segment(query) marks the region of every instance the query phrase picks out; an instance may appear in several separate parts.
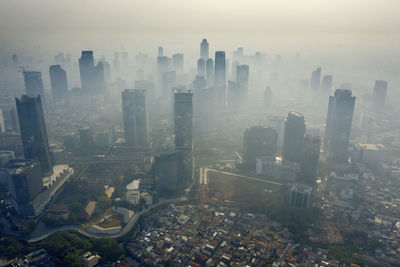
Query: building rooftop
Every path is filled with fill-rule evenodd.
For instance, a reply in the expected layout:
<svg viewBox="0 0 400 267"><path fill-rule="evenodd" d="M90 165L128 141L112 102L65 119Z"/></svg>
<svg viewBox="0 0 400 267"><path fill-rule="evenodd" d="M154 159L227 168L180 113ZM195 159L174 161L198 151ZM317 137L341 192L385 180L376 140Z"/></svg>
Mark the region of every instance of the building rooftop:
<svg viewBox="0 0 400 267"><path fill-rule="evenodd" d="M139 189L140 181L142 179L137 179L135 180L134 180L126 186L126 189L129 190L137 190Z"/></svg>

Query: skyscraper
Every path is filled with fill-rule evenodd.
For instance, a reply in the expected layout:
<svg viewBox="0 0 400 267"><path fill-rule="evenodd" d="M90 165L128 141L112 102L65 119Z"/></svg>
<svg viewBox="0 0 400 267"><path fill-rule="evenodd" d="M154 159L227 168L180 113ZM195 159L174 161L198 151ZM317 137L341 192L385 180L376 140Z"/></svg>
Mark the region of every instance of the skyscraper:
<svg viewBox="0 0 400 267"><path fill-rule="evenodd" d="M41 72L37 71L24 71L23 73L25 86L26 94L33 97L40 95L44 101L45 94L44 96L44 89L42 79Z"/></svg>
<svg viewBox="0 0 400 267"><path fill-rule="evenodd" d="M41 169L44 174L52 173L52 166L46 128L40 96L32 97L24 95L20 99L16 98L16 103L23 146L25 159L28 160L35 160L39 161Z"/></svg>
<svg viewBox="0 0 400 267"><path fill-rule="evenodd" d="M324 77L323 75L321 86L322 91L325 92L330 93L330 92L332 89L333 84L332 81L333 80L332 75L325 75Z"/></svg>
<svg viewBox="0 0 400 267"><path fill-rule="evenodd" d="M226 86L226 68L225 55L225 51L216 51L215 54L215 67L214 82L216 86Z"/></svg>
<svg viewBox="0 0 400 267"><path fill-rule="evenodd" d="M206 61L209 57L209 43L208 45L207 39L203 39L200 45L200 57Z"/></svg>
<svg viewBox="0 0 400 267"><path fill-rule="evenodd" d="M245 130L244 135L244 167L249 170L254 171L256 170L256 158L264 158L275 162L275 158L277 150L277 134L276 130L270 127L258 126L254 126Z"/></svg>
<svg viewBox="0 0 400 267"><path fill-rule="evenodd" d="M160 56L158 57L157 58L157 73L160 75L164 72L168 71L169 65L169 63L170 59L168 57L164 56Z"/></svg>
<svg viewBox="0 0 400 267"><path fill-rule="evenodd" d="M247 65L237 65L236 70L236 81L239 85L240 89L240 94L241 102L246 102L247 98L248 91L249 75L249 66Z"/></svg>
<svg viewBox="0 0 400 267"><path fill-rule="evenodd" d="M137 89L128 89L122 92L122 101L123 117L124 127L125 141L127 145L139 147L147 147L147 113L146 98L146 94L145 90Z"/></svg>
<svg viewBox="0 0 400 267"><path fill-rule="evenodd" d="M300 168L300 172L298 176L299 180L298 182L305 184L311 185L311 186L315 185L316 179L316 175L318 164L321 144L321 140L319 136L306 135L304 139L303 152L302 158L300 163L301 167Z"/></svg>
<svg viewBox="0 0 400 267"><path fill-rule="evenodd" d="M62 65L51 65L49 69L51 85L52 90L53 98L54 101L62 99L62 98L68 91L67 79L65 70L60 66Z"/></svg>
<svg viewBox="0 0 400 267"><path fill-rule="evenodd" d="M174 92L173 92L172 88L176 86L176 72L174 71L165 71L167 72L163 72L161 76L161 84L162 96L167 98L170 102L173 97Z"/></svg>
<svg viewBox="0 0 400 267"><path fill-rule="evenodd" d="M105 89L104 67L102 62L100 62L95 66L94 64L93 51L83 51L79 60L79 68L80 72L81 84L82 89L92 92L104 92Z"/></svg>
<svg viewBox="0 0 400 267"><path fill-rule="evenodd" d="M206 69L205 60L201 58L199 60L198 58L197 65L197 75L200 76L204 76L205 78L206 74Z"/></svg>
<svg viewBox="0 0 400 267"><path fill-rule="evenodd" d="M6 131L4 119L2 110L0 108L0 133L5 133Z"/></svg>
<svg viewBox="0 0 400 267"><path fill-rule="evenodd" d="M372 100L374 108L379 109L383 108L384 107L387 89L387 85L388 85L387 81L381 80L376 80L373 92Z"/></svg>
<svg viewBox="0 0 400 267"><path fill-rule="evenodd" d="M177 158L178 156L178 182L181 186L185 187L192 181L193 171L193 102L193 95L191 91L185 91L181 90L175 92L175 103L174 107L175 115L175 143L176 149L178 153Z"/></svg>
<svg viewBox="0 0 400 267"><path fill-rule="evenodd" d="M16 159L8 162L6 166L8 179L8 186L11 196L12 202L14 203L15 207L20 214L24 216L36 216L33 206L28 204L29 203L36 198L36 197L41 191L43 187L42 175L40 165L38 161L32 160L26 160Z"/></svg>
<svg viewBox="0 0 400 267"><path fill-rule="evenodd" d="M176 73L181 74L183 73L184 65L184 55L182 54L174 54L172 57L172 63L174 71L176 71Z"/></svg>
<svg viewBox="0 0 400 267"><path fill-rule="evenodd" d="M158 57L163 57L163 47L159 46L161 47L158 47Z"/></svg>
<svg viewBox="0 0 400 267"><path fill-rule="evenodd" d="M334 94L334 96L329 96L328 112L327 114L324 143L324 147L328 153L328 157L334 162L339 163L343 163L347 162L348 155L347 155L354 109L355 102L355 98L352 94L351 90L337 89Z"/></svg>
<svg viewBox="0 0 400 267"><path fill-rule="evenodd" d="M213 85L214 77L213 73L214 73L213 59L209 58L206 61L206 71L205 69L207 85L209 86Z"/></svg>
<svg viewBox="0 0 400 267"><path fill-rule="evenodd" d="M304 117L301 113L295 112L289 112L287 118L285 122L284 136L283 145L283 153L282 155L284 160L292 161L293 162L300 163L302 155L303 144L304 140L305 129L306 127Z"/></svg>
<svg viewBox="0 0 400 267"><path fill-rule="evenodd" d="M80 56L79 63L79 67L81 83L81 86L83 90L90 90L92 89L93 71L94 64L93 51L82 51L81 58Z"/></svg>
<svg viewBox="0 0 400 267"><path fill-rule="evenodd" d="M249 66L247 65L237 65L236 70L236 80L240 85L241 88L246 91L248 90L249 74Z"/></svg>
<svg viewBox="0 0 400 267"><path fill-rule="evenodd" d="M226 69L225 52L223 51L216 51L215 56L215 61L214 78L214 82L216 93L217 102L220 109L224 109L225 108L226 96Z"/></svg>
<svg viewBox="0 0 400 267"><path fill-rule="evenodd" d="M321 67L319 67L314 71L312 72L311 79L311 88L316 91L318 91L320 89L321 75Z"/></svg>

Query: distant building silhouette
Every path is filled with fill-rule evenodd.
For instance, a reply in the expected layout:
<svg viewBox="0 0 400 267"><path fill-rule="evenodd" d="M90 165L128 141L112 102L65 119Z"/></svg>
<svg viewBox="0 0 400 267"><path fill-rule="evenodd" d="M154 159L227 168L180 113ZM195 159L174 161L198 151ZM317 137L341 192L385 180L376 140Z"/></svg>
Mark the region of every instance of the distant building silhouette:
<svg viewBox="0 0 400 267"><path fill-rule="evenodd" d="M348 154L348 147L350 136L353 115L355 102L355 98L352 94L351 90L337 89L334 94L335 95L329 97L329 101L325 132L324 147L328 153L328 157L334 162L339 163L343 163L347 162Z"/></svg>
<svg viewBox="0 0 400 267"><path fill-rule="evenodd" d="M53 97L53 100L56 101L62 99L64 95L68 92L67 78L65 70L59 65L51 65L49 69L51 85Z"/></svg>
<svg viewBox="0 0 400 267"><path fill-rule="evenodd" d="M272 161L276 161L275 160L277 149L277 134L276 130L270 127L259 126L255 126L246 129L244 133L244 167L247 169L256 172L256 158L264 158Z"/></svg>
<svg viewBox="0 0 400 267"><path fill-rule="evenodd" d="M332 75L326 75L324 76L323 76L321 85L321 89L324 93L325 92L329 93L332 89L333 84L333 80Z"/></svg>
<svg viewBox="0 0 400 267"><path fill-rule="evenodd" d="M201 58L199 60L198 58L197 65L197 75L206 77L206 69L205 60Z"/></svg>
<svg viewBox="0 0 400 267"><path fill-rule="evenodd" d="M100 62L95 66L94 64L93 51L82 51L82 54L79 60L79 68L80 72L81 84L82 89L90 92L99 93L104 93L105 89L104 67L102 62Z"/></svg>
<svg viewBox="0 0 400 267"><path fill-rule="evenodd" d="M214 64L212 59L210 58L209 57L206 61L206 71L205 69L206 74L206 78L207 84L208 86L212 86L214 81Z"/></svg>
<svg viewBox="0 0 400 267"><path fill-rule="evenodd" d="M24 71L23 73L25 86L26 94L33 97L40 95L43 100L45 99L44 90L41 72L37 71Z"/></svg>
<svg viewBox="0 0 400 267"><path fill-rule="evenodd" d="M174 93L172 87L173 89L176 85L176 72L174 71L165 71L167 72L163 72L161 76L161 85L162 95L171 101L172 98Z"/></svg>
<svg viewBox="0 0 400 267"><path fill-rule="evenodd" d="M174 71L179 74L182 74L184 69L184 55L182 54L174 54L172 57L172 63Z"/></svg>
<svg viewBox="0 0 400 267"><path fill-rule="evenodd" d="M287 118L285 122L284 136L283 145L283 152L282 156L284 160L292 161L293 162L300 163L301 159L304 140L304 136L306 127L304 117L301 113L295 112L289 112Z"/></svg>
<svg viewBox="0 0 400 267"><path fill-rule="evenodd" d="M247 91L248 90L249 74L249 66L247 65L237 65L236 70L236 81L240 84L241 88Z"/></svg>
<svg viewBox="0 0 400 267"><path fill-rule="evenodd" d="M377 80L376 79L372 98L373 106L377 109L381 109L384 107L387 90L387 85L388 85L387 81L381 80Z"/></svg>
<svg viewBox="0 0 400 267"><path fill-rule="evenodd" d="M321 67L319 67L314 71L312 72L311 79L311 83L310 81L311 87L312 89L318 91L320 89L321 75Z"/></svg>
<svg viewBox="0 0 400 267"><path fill-rule="evenodd" d="M163 53L163 47L159 46L161 47L158 47L158 57L163 57L164 56Z"/></svg>
<svg viewBox="0 0 400 267"><path fill-rule="evenodd" d="M215 54L215 61L214 78L214 82L216 93L217 102L220 109L224 109L226 100L226 65L225 52L223 51L216 51Z"/></svg>
<svg viewBox="0 0 400 267"><path fill-rule="evenodd" d="M192 182L193 174L193 96L192 92L188 91L175 91L175 102L174 106L175 114L175 143L176 149L178 153L177 157L178 169L178 184L185 187Z"/></svg>
<svg viewBox="0 0 400 267"><path fill-rule="evenodd" d="M207 39L203 39L200 45L200 57L206 61L209 57L209 43L208 45Z"/></svg>
<svg viewBox="0 0 400 267"><path fill-rule="evenodd" d="M147 131L147 115L146 94L145 90L135 89L128 89L122 92L122 101L123 117L124 127L125 141L127 145L139 147L147 147L148 142Z"/></svg>
<svg viewBox="0 0 400 267"><path fill-rule="evenodd" d="M42 173L44 174L48 174L52 173L52 165L50 152L48 142L47 132L42 107L41 98L40 96L32 97L24 95L20 99L16 98L16 104L23 146L25 159L28 160L35 160L39 161Z"/></svg>
<svg viewBox="0 0 400 267"><path fill-rule="evenodd" d="M157 73L160 75L165 72L168 71L169 67L170 59L168 57L164 56L161 56L157 57Z"/></svg>

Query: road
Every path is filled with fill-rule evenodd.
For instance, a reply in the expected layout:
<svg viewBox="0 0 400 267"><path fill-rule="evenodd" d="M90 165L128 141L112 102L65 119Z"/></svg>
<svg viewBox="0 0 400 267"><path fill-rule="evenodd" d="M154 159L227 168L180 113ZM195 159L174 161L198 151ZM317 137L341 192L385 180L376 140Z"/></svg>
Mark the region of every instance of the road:
<svg viewBox="0 0 400 267"><path fill-rule="evenodd" d="M88 231L80 226L76 225L67 225L51 229L45 232L38 235L29 237L26 241L30 243L35 243L47 238L56 233L63 231L74 231L79 233L87 237L92 238L118 238L123 236L127 234L132 228L136 223L140 217L142 215L148 212L153 209L165 204L172 204L177 202L186 201L189 199L185 197L179 197L181 198L169 199L165 199L161 200L157 203L137 213L130 218L128 222L119 233L115 234L110 234L92 233Z"/></svg>

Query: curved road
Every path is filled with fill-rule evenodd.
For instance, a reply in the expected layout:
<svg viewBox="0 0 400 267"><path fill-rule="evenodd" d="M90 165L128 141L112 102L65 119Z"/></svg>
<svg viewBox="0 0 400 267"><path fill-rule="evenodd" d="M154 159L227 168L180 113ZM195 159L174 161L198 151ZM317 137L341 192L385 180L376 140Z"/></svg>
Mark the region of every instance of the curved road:
<svg viewBox="0 0 400 267"><path fill-rule="evenodd" d="M170 199L164 199L153 205L144 210L140 211L130 218L128 222L119 233L115 234L99 233L92 233L85 229L80 226L74 225L67 225L51 229L39 235L29 237L29 239L26 239L27 242L32 243L38 242L49 237L54 234L61 231L75 231L85 236L92 238L105 238L103 237L112 238L118 238L123 236L127 234L132 228L136 223L141 215L161 205L166 204L170 204L178 202L190 200L184 196L180 198Z"/></svg>

